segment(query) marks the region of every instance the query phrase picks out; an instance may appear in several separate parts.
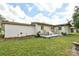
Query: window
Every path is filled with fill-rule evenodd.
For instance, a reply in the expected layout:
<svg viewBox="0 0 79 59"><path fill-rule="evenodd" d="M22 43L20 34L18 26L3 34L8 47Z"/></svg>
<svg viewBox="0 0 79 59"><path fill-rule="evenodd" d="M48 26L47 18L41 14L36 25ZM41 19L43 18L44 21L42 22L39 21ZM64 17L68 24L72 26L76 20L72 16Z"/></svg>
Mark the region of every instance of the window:
<svg viewBox="0 0 79 59"><path fill-rule="evenodd" d="M41 30L45 29L44 28L44 26L41 26Z"/></svg>
<svg viewBox="0 0 79 59"><path fill-rule="evenodd" d="M54 29L54 27L51 27L51 29Z"/></svg>
<svg viewBox="0 0 79 59"><path fill-rule="evenodd" d="M61 27L57 28L60 30L61 30Z"/></svg>

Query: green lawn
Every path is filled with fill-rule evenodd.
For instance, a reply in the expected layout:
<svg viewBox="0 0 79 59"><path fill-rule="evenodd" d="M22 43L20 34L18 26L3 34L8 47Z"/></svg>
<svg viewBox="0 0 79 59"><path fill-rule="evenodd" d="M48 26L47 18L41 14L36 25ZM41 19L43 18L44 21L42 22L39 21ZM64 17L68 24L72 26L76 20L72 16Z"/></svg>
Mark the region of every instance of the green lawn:
<svg viewBox="0 0 79 59"><path fill-rule="evenodd" d="M43 38L38 38L32 37L28 39L29 38L23 38L13 39L3 40L5 39L0 39L0 55L8 56L6 55L11 56L65 56L72 55L71 51L72 53L72 49L73 45L72 42L77 41L79 40L79 34L72 34L70 35L65 36L61 37L51 38L50 39L46 38L47 39Z"/></svg>

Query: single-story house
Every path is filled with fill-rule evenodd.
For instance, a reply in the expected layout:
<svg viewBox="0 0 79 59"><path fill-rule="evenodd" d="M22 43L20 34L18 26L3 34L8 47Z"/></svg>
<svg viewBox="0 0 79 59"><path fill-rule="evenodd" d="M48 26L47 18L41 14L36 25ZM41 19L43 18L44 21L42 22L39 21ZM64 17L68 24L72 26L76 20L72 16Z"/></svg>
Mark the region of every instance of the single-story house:
<svg viewBox="0 0 79 59"><path fill-rule="evenodd" d="M4 38L9 38L18 37L22 37L27 36L36 35L38 31L39 32L40 31L44 33L51 31L51 32L59 34L62 32L66 33L70 33L71 31L70 30L70 26L69 28L68 24L56 25L47 24L45 23L33 22L30 24L26 24L14 22L2 22L2 26L4 33Z"/></svg>

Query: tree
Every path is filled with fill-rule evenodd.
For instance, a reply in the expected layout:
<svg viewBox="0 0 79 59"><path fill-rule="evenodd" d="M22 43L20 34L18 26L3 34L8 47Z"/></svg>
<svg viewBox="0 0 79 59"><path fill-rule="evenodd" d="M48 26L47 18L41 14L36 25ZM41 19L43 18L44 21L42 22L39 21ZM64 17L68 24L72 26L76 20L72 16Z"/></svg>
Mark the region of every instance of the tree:
<svg viewBox="0 0 79 59"><path fill-rule="evenodd" d="M0 20L1 20L5 19L1 14L0 16Z"/></svg>
<svg viewBox="0 0 79 59"><path fill-rule="evenodd" d="M75 6L75 8L73 16L74 26L77 28L79 28L79 7L77 6Z"/></svg>
<svg viewBox="0 0 79 59"><path fill-rule="evenodd" d="M0 16L0 33L1 35L2 28L1 24L3 20L4 22L5 18L1 15Z"/></svg>
<svg viewBox="0 0 79 59"><path fill-rule="evenodd" d="M9 21L7 20L6 19L6 18L1 15L0 16L0 23L4 21L7 22Z"/></svg>

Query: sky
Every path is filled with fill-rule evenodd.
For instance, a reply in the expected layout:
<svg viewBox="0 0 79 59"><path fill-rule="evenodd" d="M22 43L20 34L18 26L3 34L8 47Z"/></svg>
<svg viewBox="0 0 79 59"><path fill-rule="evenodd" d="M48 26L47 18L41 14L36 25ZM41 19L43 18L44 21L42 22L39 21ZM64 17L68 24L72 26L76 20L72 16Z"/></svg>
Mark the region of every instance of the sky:
<svg viewBox="0 0 79 59"><path fill-rule="evenodd" d="M12 21L24 23L39 22L51 24L62 24L66 23L70 20L72 20L72 15L74 11L74 8L77 4L79 7L79 1L77 0L39 0L41 1L37 0L16 0L18 1L14 0L3 1L5 0L2 1L4 2L0 3L0 14L4 16L7 20Z"/></svg>

